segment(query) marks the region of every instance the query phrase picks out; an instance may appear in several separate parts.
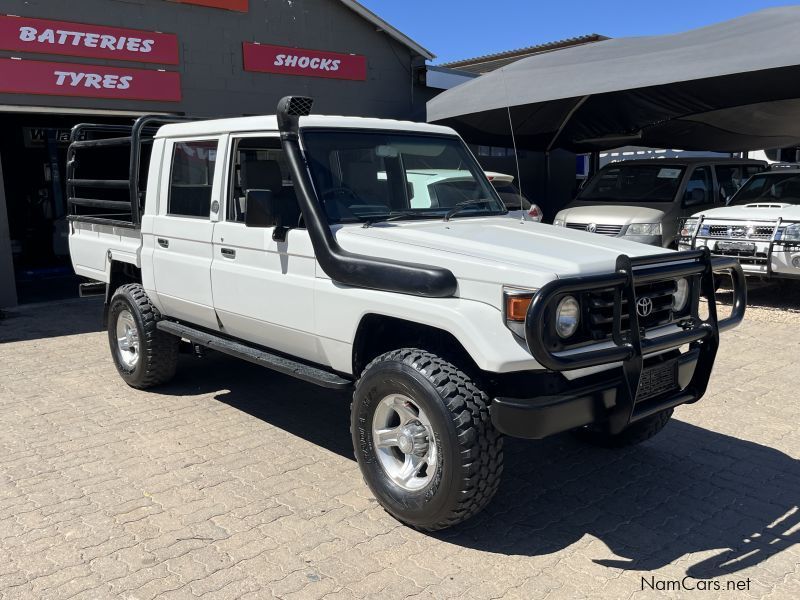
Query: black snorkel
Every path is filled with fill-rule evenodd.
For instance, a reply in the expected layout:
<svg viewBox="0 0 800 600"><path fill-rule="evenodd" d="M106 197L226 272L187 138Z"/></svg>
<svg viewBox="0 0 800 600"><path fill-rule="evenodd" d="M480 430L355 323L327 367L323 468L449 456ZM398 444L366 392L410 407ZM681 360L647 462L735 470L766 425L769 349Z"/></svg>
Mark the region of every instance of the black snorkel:
<svg viewBox="0 0 800 600"><path fill-rule="evenodd" d="M325 273L335 282L356 287L428 297L449 297L455 294L458 282L452 272L446 269L354 254L341 248L334 237L320 202L316 196L299 143L299 117L309 115L314 99L298 96L287 96L280 100L277 107L277 120L283 149L293 180L296 196L319 264Z"/></svg>

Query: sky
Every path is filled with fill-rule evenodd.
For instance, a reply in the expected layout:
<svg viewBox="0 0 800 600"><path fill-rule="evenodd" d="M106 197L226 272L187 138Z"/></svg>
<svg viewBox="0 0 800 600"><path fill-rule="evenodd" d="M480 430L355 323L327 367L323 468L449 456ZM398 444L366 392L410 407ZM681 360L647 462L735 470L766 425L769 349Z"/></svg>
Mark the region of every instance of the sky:
<svg viewBox="0 0 800 600"><path fill-rule="evenodd" d="M797 4L798 0L791 2L760 0L627 0L359 0L362 4L436 55L433 65L593 33L616 37L671 33L688 30L726 20L768 7Z"/></svg>

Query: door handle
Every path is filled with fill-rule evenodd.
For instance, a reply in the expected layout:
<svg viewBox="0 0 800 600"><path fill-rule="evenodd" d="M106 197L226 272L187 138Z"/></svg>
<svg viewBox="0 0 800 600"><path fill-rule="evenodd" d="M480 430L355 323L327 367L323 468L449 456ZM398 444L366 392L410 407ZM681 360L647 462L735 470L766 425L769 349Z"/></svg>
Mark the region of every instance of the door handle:
<svg viewBox="0 0 800 600"><path fill-rule="evenodd" d="M169 240L162 238L157 238L157 242L160 246L164 248L168 248L169 246Z"/></svg>
<svg viewBox="0 0 800 600"><path fill-rule="evenodd" d="M225 257L231 259L235 258L236 254L236 253L235 249L227 248L221 248L221 254Z"/></svg>

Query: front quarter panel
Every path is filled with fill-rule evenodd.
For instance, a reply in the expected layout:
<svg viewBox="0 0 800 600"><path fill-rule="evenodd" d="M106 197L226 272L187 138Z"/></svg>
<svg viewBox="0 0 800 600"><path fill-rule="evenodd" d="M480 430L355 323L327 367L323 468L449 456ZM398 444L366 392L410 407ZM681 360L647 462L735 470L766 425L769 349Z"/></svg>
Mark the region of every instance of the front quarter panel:
<svg viewBox="0 0 800 600"><path fill-rule="evenodd" d="M359 323L368 314L384 315L448 331L462 344L480 369L497 373L542 369L528 351L523 341L515 337L502 321L501 312L495 307L481 302L459 298L427 298L342 286L328 279L317 279L316 286L315 318L324 354L329 364L339 372L352 373L352 349Z"/></svg>

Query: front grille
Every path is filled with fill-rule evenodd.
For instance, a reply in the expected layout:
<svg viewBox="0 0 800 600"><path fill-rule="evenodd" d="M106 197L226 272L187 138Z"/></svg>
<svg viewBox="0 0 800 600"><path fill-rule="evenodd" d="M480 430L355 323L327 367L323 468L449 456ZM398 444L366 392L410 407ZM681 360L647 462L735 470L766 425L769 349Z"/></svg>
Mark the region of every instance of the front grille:
<svg viewBox="0 0 800 600"><path fill-rule="evenodd" d="M646 316L639 315L639 323L641 327L648 329L672 322L674 318L672 307L674 294L677 288L677 283L673 280L637 285L635 291L637 301L642 298L648 298L652 303L652 311ZM586 293L587 321L589 334L593 340L602 340L611 337L613 322L614 290L609 289ZM627 331L628 314L627 301L623 296L622 301L622 332Z"/></svg>
<svg viewBox="0 0 800 600"><path fill-rule="evenodd" d="M768 240L771 239L775 228L772 226L755 226L749 236L752 239L764 239Z"/></svg>
<svg viewBox="0 0 800 600"><path fill-rule="evenodd" d="M712 238L727 238L740 239L771 240L774 230L774 226L768 225L751 226L747 225L710 225L708 228L708 236Z"/></svg>
<svg viewBox="0 0 800 600"><path fill-rule="evenodd" d="M594 225L595 228L594 233L610 236L616 236L621 232L623 225L618 225L585 223L567 222L565 227L576 230L589 231L590 229L590 225Z"/></svg>

